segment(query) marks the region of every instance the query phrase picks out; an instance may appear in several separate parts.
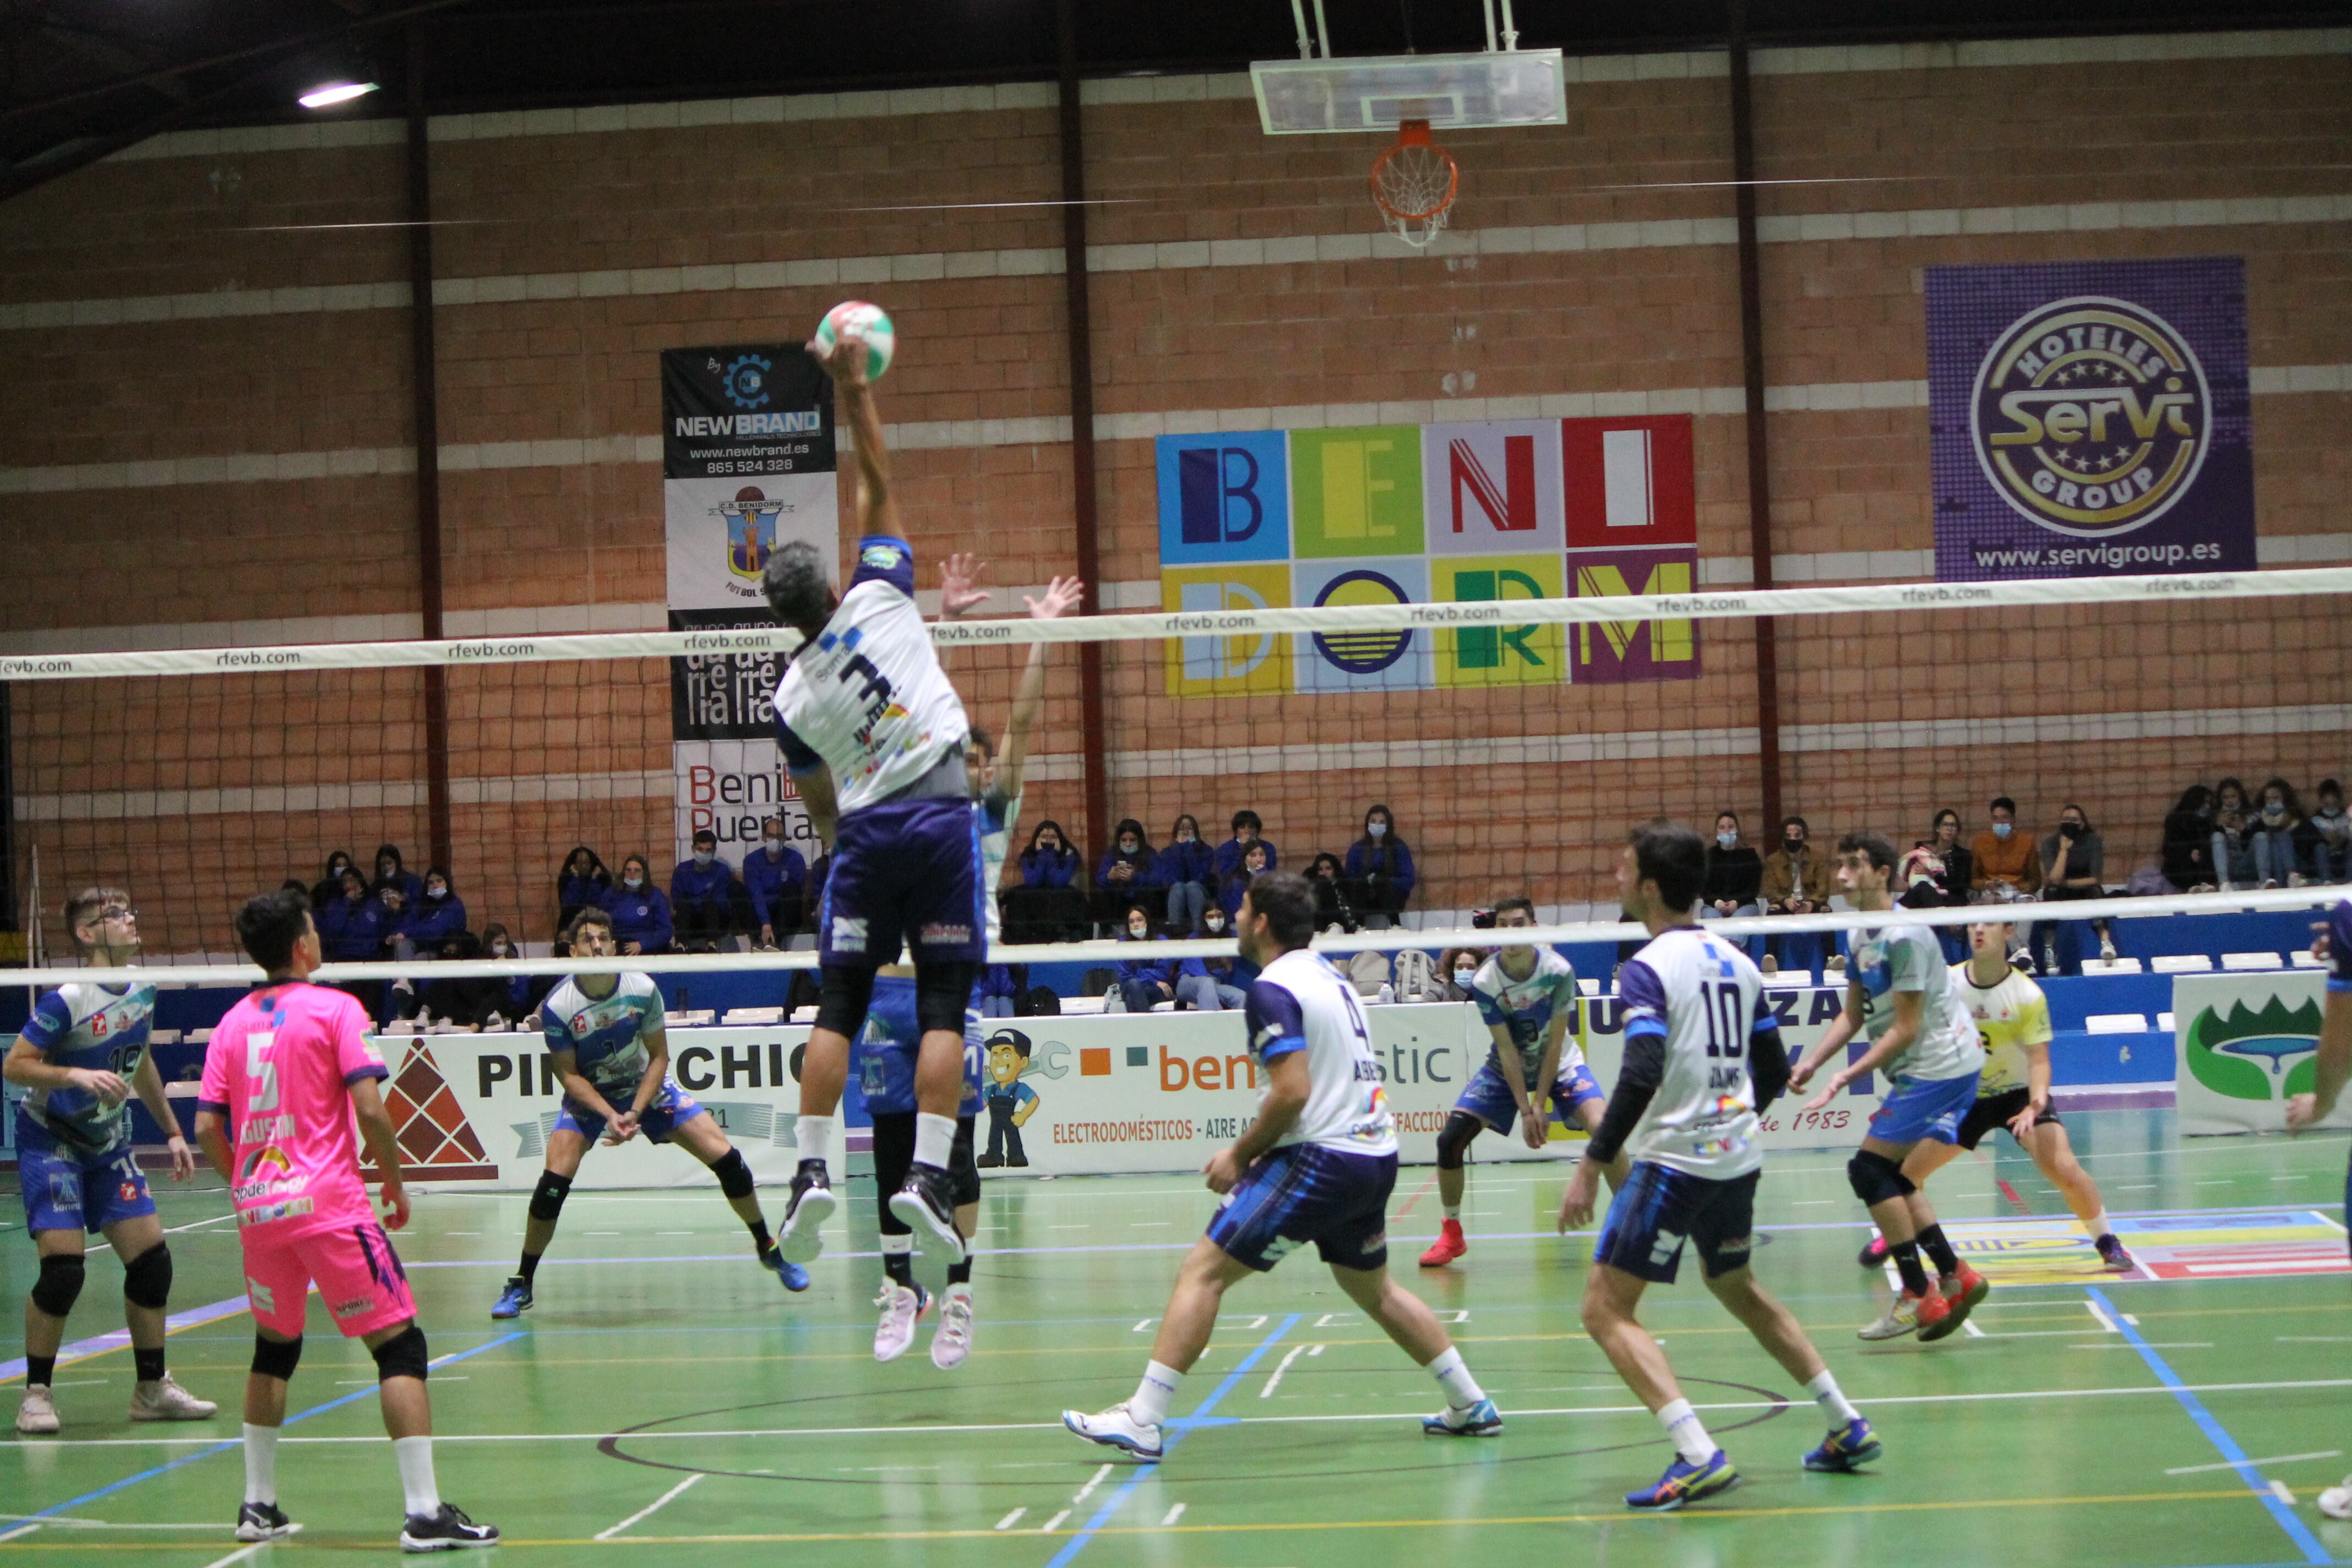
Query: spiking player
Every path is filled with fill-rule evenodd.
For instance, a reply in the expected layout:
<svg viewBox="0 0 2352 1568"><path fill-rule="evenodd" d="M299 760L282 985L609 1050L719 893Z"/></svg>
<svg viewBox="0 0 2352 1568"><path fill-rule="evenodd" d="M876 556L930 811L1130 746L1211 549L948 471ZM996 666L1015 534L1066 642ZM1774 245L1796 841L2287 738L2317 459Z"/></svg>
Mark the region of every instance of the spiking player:
<svg viewBox="0 0 2352 1568"><path fill-rule="evenodd" d="M1234 1144L1213 1155L1204 1170L1208 1186L1225 1202L1182 1264L1142 1379L1131 1399L1096 1415L1064 1411L1064 1425L1089 1440L1150 1461L1161 1457L1167 1409L1185 1374L1206 1349L1223 1293L1249 1272L1264 1272L1310 1241L1345 1293L1444 1387L1448 1407L1422 1420L1425 1434L1486 1436L1504 1425L1429 1307L1387 1273L1386 1206L1396 1178L1397 1144L1363 1011L1349 984L1308 946L1317 921L1315 898L1305 878L1272 872L1251 879L1235 921L1242 956L1263 968L1249 990L1244 1011L1254 1072L1267 1077L1257 1114Z"/></svg>
<svg viewBox="0 0 2352 1568"><path fill-rule="evenodd" d="M877 1300L876 1359L887 1363L905 1353L932 1298L912 1277L912 1228L886 1202L910 1173L918 1110L914 1084L919 1038L912 967L893 963L878 973L866 1021L852 1050L852 1064L874 1122L876 1182L884 1202L878 1221L886 1277ZM999 912L992 892L1002 873L1019 803L1029 736L1042 705L1048 643L1034 643L1015 692L1000 759L984 731L972 728L965 752L966 775L978 817L986 933L991 943L999 938ZM950 1264L929 1354L942 1371L958 1367L970 1353L974 1321L969 1239L976 1231L980 1186L971 1138L980 1104L982 1028L976 1007L967 1005L963 1042L964 1081L949 1167L957 1228L967 1240L966 1256ZM974 587L982 565L967 554L947 562L942 595L943 612L952 618L986 597ZM1056 577L1043 598L1025 600L1034 619L1055 619L1077 605L1082 586L1076 578Z"/></svg>
<svg viewBox="0 0 2352 1568"><path fill-rule="evenodd" d="M1522 943L1504 946L1476 971L1470 993L1494 1040L1487 1059L1468 1083L1438 1135L1438 1179L1444 1215L1440 1237L1419 1258L1421 1268L1444 1267L1467 1252L1460 1215L1465 1183L1463 1152L1481 1131L1490 1128L1507 1139L1517 1121L1529 1149L1543 1148L1549 1123L1537 1099L1543 1094L1566 1124L1572 1121L1591 1133L1600 1124L1604 1099L1577 1042L1568 1037L1579 1004L1574 968L1555 949ZM1496 905L1496 930L1533 927L1536 908L1528 898L1517 895ZM1622 1164L1610 1172L1612 1189L1622 1180Z"/></svg>
<svg viewBox="0 0 2352 1568"><path fill-rule="evenodd" d="M912 1227L923 1249L951 1264L965 1257L949 1169L962 1086L964 1016L986 948L976 824L963 756L969 724L914 601L913 551L899 534L883 431L866 377L864 342L844 332L827 362L858 458L859 562L845 594L835 595L814 545L795 541L772 552L762 586L774 616L804 636L774 694L778 743L819 837L834 847L819 921L820 995L817 1018L804 1053L797 1139L802 1156L779 1237L785 1257L803 1264L822 1252L821 1226L835 1206L828 1164L852 1039L863 1027L878 968L911 946L921 1044L916 1066L916 1137L909 1175L887 1205Z"/></svg>
<svg viewBox="0 0 2352 1568"><path fill-rule="evenodd" d="M2291 1136L2313 1126L2332 1113L2352 1068L2352 898L2338 902L2319 930L2313 952L2330 964L2321 1036L2315 1057L2314 1089L2309 1092L2291 1097L2285 1108L2285 1125ZM2316 1500L2322 1512L2331 1519L2352 1520L2352 1476L2341 1484L2323 1490ZM2352 1204L2352 1171L2347 1171L2347 1201Z"/></svg>
<svg viewBox="0 0 2352 1568"><path fill-rule="evenodd" d="M1706 850L1697 834L1679 825L1657 823L1634 830L1616 873L1625 914L1649 930L1653 938L1619 973L1626 1050L1612 1100L1560 1204L1560 1229L1590 1224L1601 1170L1623 1151L1634 1161L1609 1209L1584 1290L1582 1316L1589 1333L1664 1427L1678 1451L1657 1484L1625 1497L1633 1508L1669 1511L1738 1486L1740 1477L1682 1395L1664 1348L1634 1318L1646 1282L1673 1283L1685 1239L1696 1245L1707 1287L1790 1376L1803 1384L1830 1421L1828 1436L1802 1460L1808 1470L1852 1471L1878 1455L1882 1447L1794 1319L1751 1276L1753 1197L1762 1162L1758 1119L1788 1083L1788 1058L1759 973L1739 948L1703 931L1692 911L1705 876Z"/></svg>
<svg viewBox="0 0 2352 1568"><path fill-rule="evenodd" d="M1863 1340L1888 1340L1916 1331L1923 1342L1954 1333L1990 1288L1976 1269L1958 1260L1938 1224L1915 1228L1908 1200L1916 1189L1903 1165L1921 1141L1952 1142L1975 1101L1985 1057L1975 1025L1931 929L1909 924L1854 931L1844 1008L1795 1068L1791 1085L1802 1090L1821 1063L1841 1051L1858 1030L1866 1030L1871 1043L1864 1057L1837 1069L1806 1110L1822 1110L1852 1081L1874 1071L1885 1071L1890 1085L1849 1168L1850 1182L1887 1241L1904 1287L1879 1319L1858 1331ZM1895 849L1884 837L1854 832L1840 841L1836 878L1855 909L1868 912L1890 910ZM1930 1283L1920 1260L1923 1250L1937 1269L1938 1280Z"/></svg>
<svg viewBox="0 0 2352 1568"><path fill-rule="evenodd" d="M137 1367L129 1414L134 1422L210 1418L217 1407L187 1393L165 1371L164 1335L173 1263L144 1175L134 1160L128 1101L134 1092L167 1136L174 1182L194 1175L194 1154L181 1134L148 1047L155 987L68 984L42 996L5 1060L5 1079L27 1090L16 1111L19 1184L40 1268L25 1310L26 1385L15 1425L21 1435L48 1435L60 1429L51 1390L66 1320L84 1284L86 1233L102 1230L123 1268L124 1312ZM89 887L66 902L64 917L78 951L98 967L126 967L139 961L137 916L122 889Z"/></svg>
<svg viewBox="0 0 2352 1568"><path fill-rule="evenodd" d="M378 1086L389 1071L366 1033L367 1015L349 994L307 983L324 957L305 892L292 889L250 899L236 917L240 942L268 979L228 1011L207 1045L195 1131L209 1162L230 1185L257 1338L244 1403L245 1494L235 1531L238 1541L260 1543L295 1530L278 1504L274 1463L291 1378L300 1359L307 1298L313 1283L343 1336L363 1340L378 1366L382 1416L392 1442L406 1507L400 1548L414 1552L493 1546L500 1534L439 1498L433 1462L427 1349L402 1263L370 1205L352 1135L355 1123L379 1172L391 1229L402 1228L409 1216L398 1142Z"/></svg>
<svg viewBox="0 0 2352 1568"><path fill-rule="evenodd" d="M2129 1271L2133 1261L2114 1232L2095 1181L2075 1158L2066 1131L2051 1105L2052 1069L2048 1052L2053 1035L2046 998L2034 980L2008 962L2016 937L2014 925L1981 922L1969 926L1970 958L1951 969L1961 996L1977 1025L1986 1058L1976 1100L1950 1142L1929 1136L1903 1163L1903 1175L1916 1186L1996 1129L2003 1127L2063 1196L2092 1238L2104 1268L2112 1272ZM1906 1198L1913 1224L1921 1236L1941 1229L1923 1191ZM1882 1236L1864 1247L1859 1259L1864 1268L1883 1268L1888 1248Z"/></svg>
<svg viewBox="0 0 2352 1568"><path fill-rule="evenodd" d="M587 1149L599 1140L616 1146L642 1132L654 1143L676 1142L710 1169L729 1204L751 1234L757 1259L793 1292L808 1289L807 1272L782 1258L768 1230L749 1166L712 1118L670 1078L662 995L649 974L624 973L572 975L558 985L541 1006L539 1019L553 1069L564 1086L561 1107L546 1146L545 1169L530 1202L518 1275L509 1278L490 1316L509 1320L534 1305L535 1274ZM613 921L604 910L591 907L576 915L567 932L572 957L600 959L617 953Z"/></svg>

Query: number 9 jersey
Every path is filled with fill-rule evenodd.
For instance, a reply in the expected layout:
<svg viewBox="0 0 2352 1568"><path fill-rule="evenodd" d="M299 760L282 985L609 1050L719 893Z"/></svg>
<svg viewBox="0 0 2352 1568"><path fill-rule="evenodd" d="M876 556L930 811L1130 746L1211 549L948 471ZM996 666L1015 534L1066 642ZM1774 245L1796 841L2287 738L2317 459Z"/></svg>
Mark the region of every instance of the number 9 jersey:
<svg viewBox="0 0 2352 1568"><path fill-rule="evenodd" d="M1697 927L1673 927L1648 942L1620 972L1619 984L1628 1051L1644 1036L1664 1040L1663 1074L1657 1089L1623 1146L1632 1159L1718 1181L1733 1179L1761 1168L1756 1089L1749 1064L1750 1041L1764 1035L1777 1044L1778 1019L1763 998L1761 976L1743 952Z"/></svg>

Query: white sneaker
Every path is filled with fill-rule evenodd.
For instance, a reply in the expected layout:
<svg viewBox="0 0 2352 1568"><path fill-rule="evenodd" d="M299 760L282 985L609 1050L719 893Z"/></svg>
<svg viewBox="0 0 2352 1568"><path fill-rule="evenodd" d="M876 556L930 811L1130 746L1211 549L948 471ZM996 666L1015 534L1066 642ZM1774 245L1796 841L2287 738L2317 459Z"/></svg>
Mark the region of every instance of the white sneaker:
<svg viewBox="0 0 2352 1568"><path fill-rule="evenodd" d="M1143 1459L1156 1460L1162 1457L1161 1427L1137 1421L1125 1402L1093 1415L1066 1409L1062 1422L1068 1430L1088 1440Z"/></svg>
<svg viewBox="0 0 2352 1568"><path fill-rule="evenodd" d="M51 1389L47 1385L30 1385L26 1388L16 1419L16 1430L22 1435L53 1435L60 1429L60 1423L52 1400Z"/></svg>
<svg viewBox="0 0 2352 1568"><path fill-rule="evenodd" d="M961 1364L969 1354L971 1344L974 1314L971 1289L968 1284L950 1284L942 1296L940 1318L930 1346L930 1358L937 1368L949 1371Z"/></svg>
<svg viewBox="0 0 2352 1568"><path fill-rule="evenodd" d="M129 1411L129 1418L135 1422L204 1420L212 1417L217 1410L216 1403L194 1397L167 1373L154 1382L136 1383Z"/></svg>
<svg viewBox="0 0 2352 1568"><path fill-rule="evenodd" d="M2103 962L2113 963L2118 959L2117 950L2111 937L2101 939L2100 949L2100 957Z"/></svg>
<svg viewBox="0 0 2352 1568"><path fill-rule="evenodd" d="M931 1300L921 1286L903 1287L886 1278L875 1302L881 1310L874 1342L875 1360L885 1363L898 1359L912 1344L917 1322L928 1310Z"/></svg>
<svg viewBox="0 0 2352 1568"><path fill-rule="evenodd" d="M1917 1311L1921 1300L1906 1292L1898 1292L1877 1320L1857 1331L1857 1337L1867 1342L1890 1340L1915 1333L1918 1327Z"/></svg>
<svg viewBox="0 0 2352 1568"><path fill-rule="evenodd" d="M2319 1510L2326 1517L2341 1521L2352 1520L2352 1476L2348 1476L2342 1484L2321 1490L2316 1500Z"/></svg>

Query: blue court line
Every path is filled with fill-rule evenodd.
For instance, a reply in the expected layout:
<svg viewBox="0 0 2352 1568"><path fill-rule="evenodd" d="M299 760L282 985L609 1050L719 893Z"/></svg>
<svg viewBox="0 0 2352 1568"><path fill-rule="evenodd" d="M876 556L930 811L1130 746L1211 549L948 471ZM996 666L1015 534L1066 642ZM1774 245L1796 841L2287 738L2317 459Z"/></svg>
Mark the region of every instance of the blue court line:
<svg viewBox="0 0 2352 1568"><path fill-rule="evenodd" d="M226 1440L139 1472L51 1507L23 1516L23 1522L31 1523L60 1514L200 1460L243 1447L241 1437ZM291 1426L373 1394L375 1390L364 1387L290 1415L284 1425ZM524 1336L519 1331L503 1334L475 1348L432 1359L429 1368L440 1368L472 1357Z"/></svg>
<svg viewBox="0 0 2352 1568"><path fill-rule="evenodd" d="M165 1327L166 1336L188 1328L205 1325L247 1310L247 1297L240 1296L167 1316ZM62 1345L55 1358L61 1366L129 1346L130 1341L127 1328ZM23 1377L28 1369L25 1357L0 1362L0 1384Z"/></svg>
<svg viewBox="0 0 2352 1568"><path fill-rule="evenodd" d="M2332 1563L2336 1559L2289 1506L2270 1490L2263 1479L2252 1472L2252 1463L2234 1439L2102 1290L2085 1286L2086 1293L2130 1343L2158 1379L2172 1393L2194 1422L2256 1499L2261 1501L2310 1564Z"/></svg>
<svg viewBox="0 0 2352 1568"><path fill-rule="evenodd" d="M1287 1316L1226 1375L1188 1418L1168 1421L1162 1453L1174 1447L1190 1431L1203 1425L1234 1425L1234 1418L1211 1419L1213 1409L1304 1316L1295 1312ZM1049 1561L1045 1568L1065 1568L1110 1520L1134 1491L1157 1471L1160 1460L1143 1465L1123 1481L1079 1531Z"/></svg>

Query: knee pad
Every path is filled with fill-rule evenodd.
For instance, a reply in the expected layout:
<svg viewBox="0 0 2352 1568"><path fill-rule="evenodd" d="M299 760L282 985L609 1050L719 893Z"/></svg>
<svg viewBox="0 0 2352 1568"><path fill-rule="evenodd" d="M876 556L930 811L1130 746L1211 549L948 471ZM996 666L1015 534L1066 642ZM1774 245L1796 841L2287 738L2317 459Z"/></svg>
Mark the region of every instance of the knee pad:
<svg viewBox="0 0 2352 1568"><path fill-rule="evenodd" d="M530 1200L529 1212L531 1217L544 1222L552 1223L558 1218L572 1183L572 1178L551 1171L544 1171Z"/></svg>
<svg viewBox="0 0 2352 1568"><path fill-rule="evenodd" d="M124 1296L132 1303L142 1308L160 1310L166 1305L173 1276L173 1259L167 1245L161 1241L125 1266Z"/></svg>
<svg viewBox="0 0 2352 1568"><path fill-rule="evenodd" d="M871 1005L877 974L875 965L825 965L821 972L818 1007L814 1026L855 1039L862 1028Z"/></svg>
<svg viewBox="0 0 2352 1568"><path fill-rule="evenodd" d="M1849 1161L1848 1173L1853 1190L1866 1206L1906 1196L1916 1190L1915 1184L1904 1175L1896 1163L1873 1152L1862 1150Z"/></svg>
<svg viewBox="0 0 2352 1568"><path fill-rule="evenodd" d="M739 1150L730 1148L728 1152L709 1167L716 1177L724 1195L732 1200L749 1196L755 1191L756 1182Z"/></svg>
<svg viewBox="0 0 2352 1568"><path fill-rule="evenodd" d="M303 1342L299 1335L287 1342L277 1342L257 1335L251 1370L254 1373L283 1381L290 1378L301 1359Z"/></svg>
<svg viewBox="0 0 2352 1568"><path fill-rule="evenodd" d="M425 1336L412 1321L403 1332L375 1347L372 1352L379 1369L380 1381L398 1377L412 1377L421 1381L428 1376L428 1358Z"/></svg>
<svg viewBox="0 0 2352 1568"><path fill-rule="evenodd" d="M33 1304L47 1316L62 1319L68 1315L83 1287L86 1267L85 1258L78 1254L45 1255L40 1261L38 1276L30 1294Z"/></svg>
<svg viewBox="0 0 2352 1568"><path fill-rule="evenodd" d="M947 1031L962 1035L980 967L976 963L950 962L918 965L916 980L916 1008L918 1026L922 1032Z"/></svg>
<svg viewBox="0 0 2352 1568"><path fill-rule="evenodd" d="M1477 1118L1460 1111L1451 1113L1440 1131L1437 1142L1437 1163L1440 1169L1459 1169L1463 1167L1463 1152L1483 1128L1483 1124Z"/></svg>

